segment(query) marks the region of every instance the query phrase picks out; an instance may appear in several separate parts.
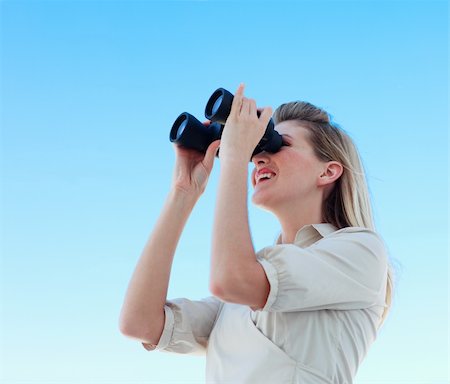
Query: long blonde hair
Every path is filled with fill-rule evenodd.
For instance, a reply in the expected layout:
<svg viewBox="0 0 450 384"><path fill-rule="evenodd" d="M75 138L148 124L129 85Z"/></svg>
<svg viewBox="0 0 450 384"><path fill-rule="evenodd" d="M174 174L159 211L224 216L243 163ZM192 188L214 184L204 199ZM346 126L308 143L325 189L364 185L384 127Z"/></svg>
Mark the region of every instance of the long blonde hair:
<svg viewBox="0 0 450 384"><path fill-rule="evenodd" d="M351 138L337 124L333 123L327 112L307 102L300 101L283 104L276 109L273 117L276 124L291 120L297 121L301 126L307 128L310 133L309 138L314 148L316 156L323 161L337 161L342 164L344 170L341 176L336 182L335 187L325 200L323 209L324 215L323 220L339 228L354 226L375 230L368 187L363 166L358 152ZM393 288L392 269L389 264L386 291L386 308L382 317L383 323L391 305Z"/></svg>

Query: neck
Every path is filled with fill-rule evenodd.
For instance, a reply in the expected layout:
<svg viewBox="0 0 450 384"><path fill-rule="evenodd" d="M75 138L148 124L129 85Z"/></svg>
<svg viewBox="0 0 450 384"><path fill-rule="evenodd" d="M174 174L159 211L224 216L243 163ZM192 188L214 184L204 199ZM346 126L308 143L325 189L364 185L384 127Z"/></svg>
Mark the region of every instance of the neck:
<svg viewBox="0 0 450 384"><path fill-rule="evenodd" d="M273 212L277 217L281 225L282 230L281 239L281 243L293 243L296 235L299 230L306 225L322 223L323 221L322 206L322 200L314 202L312 201L305 202L305 201L299 204L294 207L291 205Z"/></svg>

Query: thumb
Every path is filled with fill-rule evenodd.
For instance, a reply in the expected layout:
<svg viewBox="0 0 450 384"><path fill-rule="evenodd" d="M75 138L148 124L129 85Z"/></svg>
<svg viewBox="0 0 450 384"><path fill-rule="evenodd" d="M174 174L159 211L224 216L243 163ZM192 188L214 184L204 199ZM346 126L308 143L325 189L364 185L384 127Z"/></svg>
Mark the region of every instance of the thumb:
<svg viewBox="0 0 450 384"><path fill-rule="evenodd" d="M213 167L214 159L220 144L220 140L216 140L211 143L207 149L205 156L203 160L203 164L208 172L209 173Z"/></svg>

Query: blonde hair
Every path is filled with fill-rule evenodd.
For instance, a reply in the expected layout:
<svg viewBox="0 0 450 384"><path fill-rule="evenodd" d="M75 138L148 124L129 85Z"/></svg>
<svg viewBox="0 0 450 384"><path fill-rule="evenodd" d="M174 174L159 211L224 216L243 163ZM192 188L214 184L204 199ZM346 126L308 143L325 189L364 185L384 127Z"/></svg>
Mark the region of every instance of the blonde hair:
<svg viewBox="0 0 450 384"><path fill-rule="evenodd" d="M276 124L292 120L296 121L303 127L307 128L310 134L309 138L317 157L323 161L336 161L342 164L344 170L340 178L335 182L335 186L324 202L323 213L323 220L339 228L354 226L363 227L375 230L368 187L363 166L358 152L351 138L337 124L333 123L327 112L307 102L299 101L282 104L275 110L273 118ZM386 308L382 317L383 323L391 305L393 284L392 277L392 269L389 264L386 291Z"/></svg>

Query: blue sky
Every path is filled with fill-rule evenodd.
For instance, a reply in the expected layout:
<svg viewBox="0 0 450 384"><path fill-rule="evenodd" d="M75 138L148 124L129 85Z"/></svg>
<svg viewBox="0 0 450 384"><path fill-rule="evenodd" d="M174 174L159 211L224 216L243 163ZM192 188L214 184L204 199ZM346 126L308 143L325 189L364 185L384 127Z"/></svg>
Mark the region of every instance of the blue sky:
<svg viewBox="0 0 450 384"><path fill-rule="evenodd" d="M215 88L224 87L234 91L240 82L246 82L246 93L262 106L302 99L327 109L358 145L367 170L378 230L387 244L395 266L398 279L392 313L360 369L356 384L395 383L448 383L448 3L443 1L276 1L2 1L1 6L1 295L1 354L0 377L4 383L198 383L204 379L204 361L200 358L146 352L139 344L122 336L118 330L118 318L127 284L169 188L175 155L168 139L170 127L178 114L186 110L202 119L206 100ZM211 228L219 167L217 163L206 191L188 222L175 258L169 297L207 297ZM279 228L271 215L250 206L250 223L256 249L271 244Z"/></svg>

